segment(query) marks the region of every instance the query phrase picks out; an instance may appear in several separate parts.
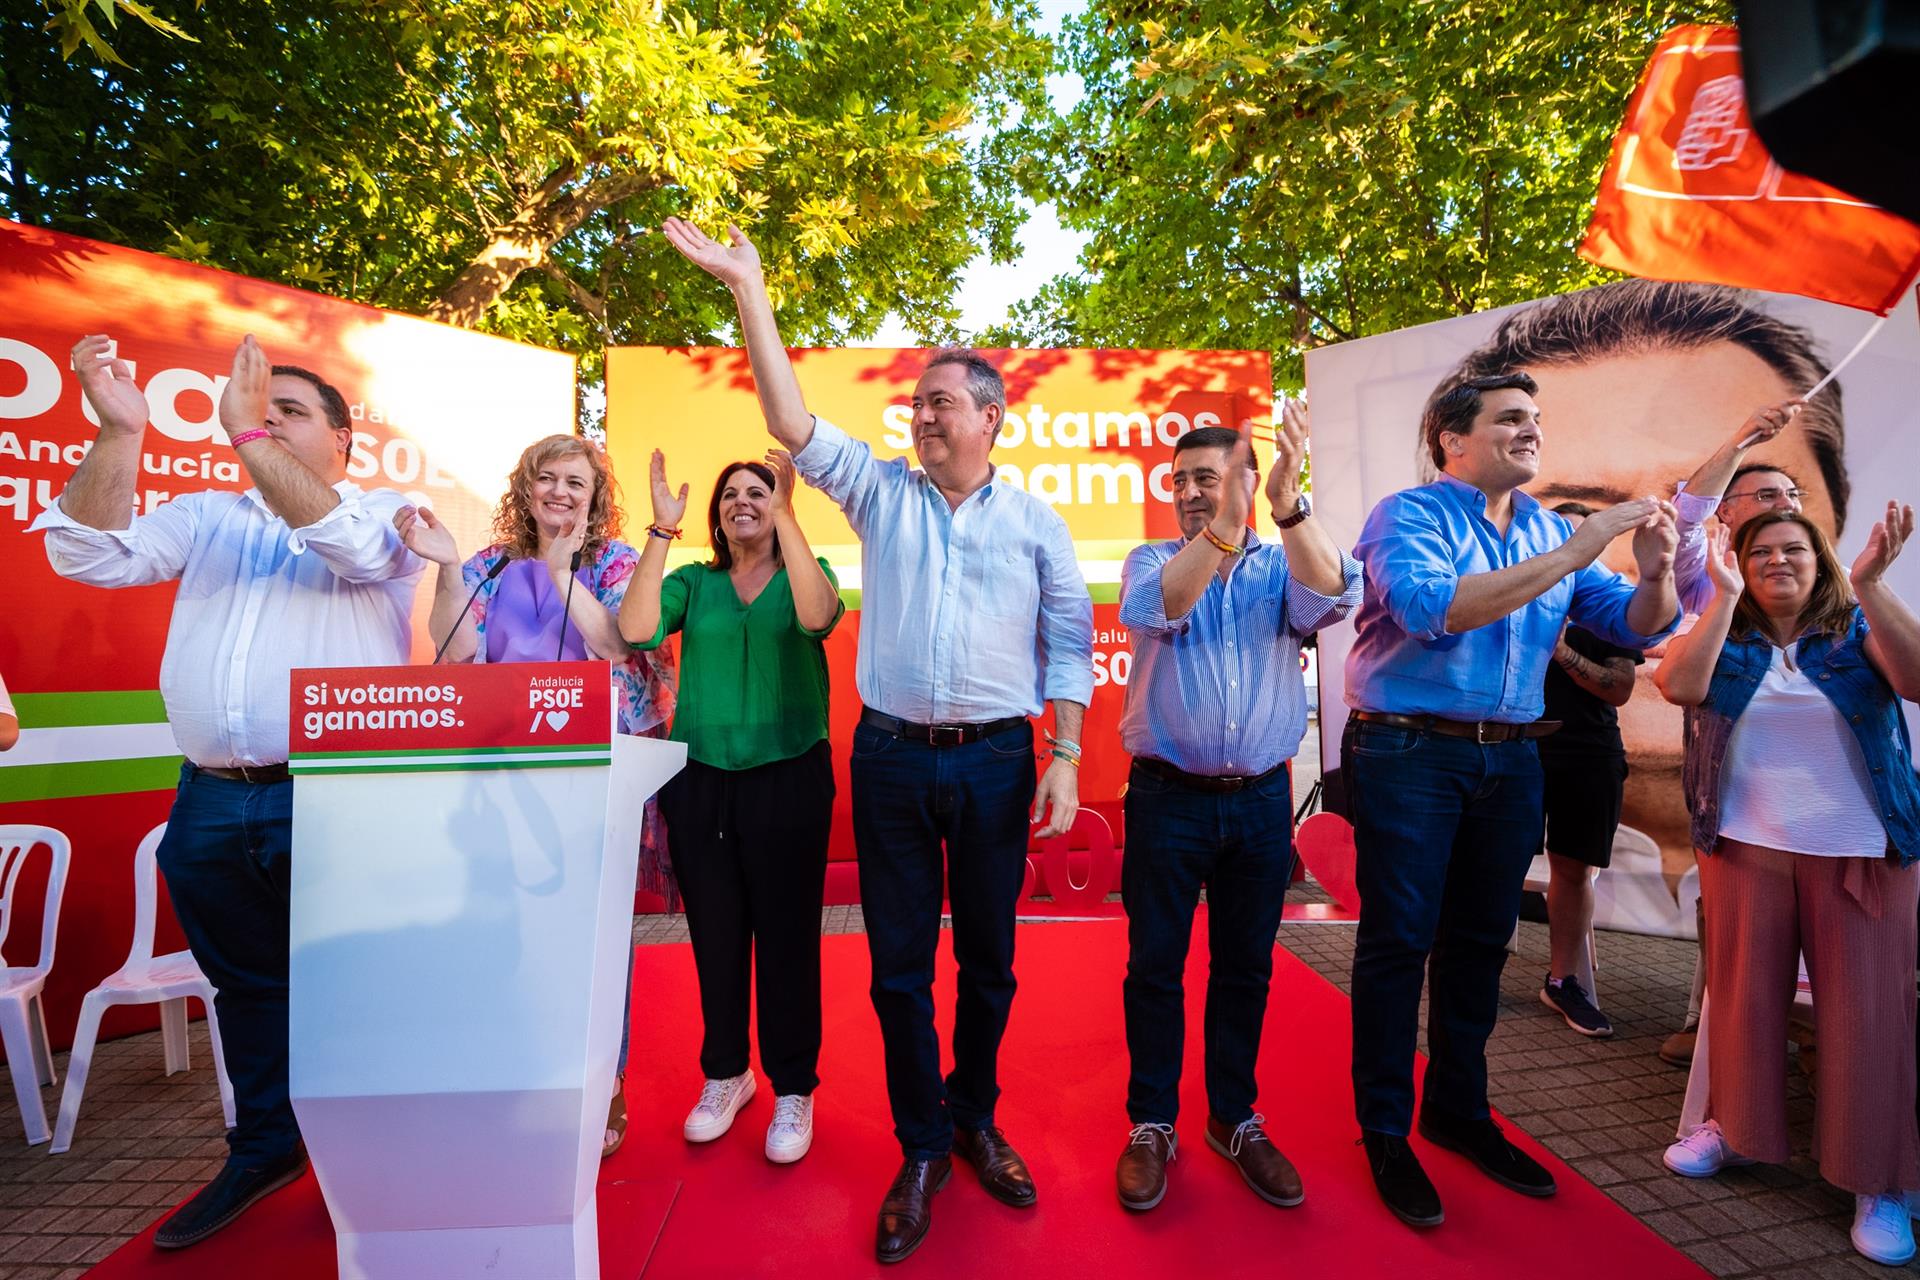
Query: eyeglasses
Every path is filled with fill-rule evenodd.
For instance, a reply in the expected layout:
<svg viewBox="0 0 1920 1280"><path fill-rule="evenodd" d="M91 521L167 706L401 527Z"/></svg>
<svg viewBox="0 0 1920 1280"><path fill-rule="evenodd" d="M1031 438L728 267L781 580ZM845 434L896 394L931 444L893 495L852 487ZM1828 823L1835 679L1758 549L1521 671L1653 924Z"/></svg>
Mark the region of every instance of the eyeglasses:
<svg viewBox="0 0 1920 1280"><path fill-rule="evenodd" d="M1778 501L1783 497L1793 501L1799 501L1805 498L1809 492L1803 488L1795 487L1784 489L1770 487L1725 496L1722 501L1730 501L1736 498L1751 497L1763 505L1770 505Z"/></svg>

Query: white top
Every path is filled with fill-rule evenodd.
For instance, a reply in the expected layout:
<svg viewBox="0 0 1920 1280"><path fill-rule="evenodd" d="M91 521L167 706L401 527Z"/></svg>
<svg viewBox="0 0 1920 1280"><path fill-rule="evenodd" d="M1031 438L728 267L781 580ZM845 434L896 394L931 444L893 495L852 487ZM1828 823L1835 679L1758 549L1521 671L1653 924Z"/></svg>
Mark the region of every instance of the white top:
<svg viewBox="0 0 1920 1280"><path fill-rule="evenodd" d="M1863 754L1840 712L1798 666L1796 645L1774 649L1770 667L1734 728L1722 768L1720 836L1746 843L1804 854L1839 857L1884 857L1888 842Z"/></svg>
<svg viewBox="0 0 1920 1280"><path fill-rule="evenodd" d="M165 503L121 530L96 530L67 517L56 502L29 527L46 531L48 561L61 576L98 587L138 586L179 578L160 674L160 688L176 743L188 760L215 768L284 762L289 752L289 674L293 668L404 664L409 656L411 604L424 563L405 548L391 522L404 497L391 489L367 491L341 480L339 504L312 525L294 530L268 509L257 490L196 492Z"/></svg>
<svg viewBox="0 0 1920 1280"><path fill-rule="evenodd" d="M11 715L17 715L3 679L0 679L0 714Z"/></svg>

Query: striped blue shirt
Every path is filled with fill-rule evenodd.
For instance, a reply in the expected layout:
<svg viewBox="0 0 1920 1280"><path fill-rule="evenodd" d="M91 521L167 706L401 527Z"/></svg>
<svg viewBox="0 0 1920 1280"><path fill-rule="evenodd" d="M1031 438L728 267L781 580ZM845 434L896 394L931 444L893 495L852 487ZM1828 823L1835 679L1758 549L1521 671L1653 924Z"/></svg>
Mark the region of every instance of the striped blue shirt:
<svg viewBox="0 0 1920 1280"><path fill-rule="evenodd" d="M1130 553L1123 567L1120 619L1130 632L1133 660L1120 727L1123 744L1130 754L1155 758L1187 772L1212 776L1263 774L1295 755L1306 729L1308 712L1300 660L1301 638L1346 617L1362 601L1362 571L1357 561L1342 553L1343 594L1327 598L1291 578L1282 544L1264 543L1249 529L1247 553L1236 560L1224 581L1215 573L1193 607L1179 619L1165 616L1162 577L1165 564L1187 544L1185 538L1140 546Z"/></svg>
<svg viewBox="0 0 1920 1280"><path fill-rule="evenodd" d="M867 444L816 418L812 440L794 459L799 475L838 503L862 544L862 592L855 683L866 706L914 723L975 723L1015 716L1038 716L1048 699L1088 704L1092 693L1092 605L1066 523L1047 503L995 478L953 509L926 475L899 459L879 461Z"/></svg>

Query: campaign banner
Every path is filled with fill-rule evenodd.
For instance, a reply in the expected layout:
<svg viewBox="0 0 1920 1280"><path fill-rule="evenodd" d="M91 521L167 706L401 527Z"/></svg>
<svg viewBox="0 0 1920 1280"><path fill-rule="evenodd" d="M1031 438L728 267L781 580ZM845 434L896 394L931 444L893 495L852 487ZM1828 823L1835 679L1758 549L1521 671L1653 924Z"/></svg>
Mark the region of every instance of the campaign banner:
<svg viewBox="0 0 1920 1280"><path fill-rule="evenodd" d="M431 666L294 669L290 683L290 769L294 774L400 772L609 765L614 724L610 664L604 661L467 663Z"/></svg>
<svg viewBox="0 0 1920 1280"><path fill-rule="evenodd" d="M1023 489L1051 505L1068 524L1095 609L1094 693L1083 734L1082 803L1100 811L1120 833L1120 798L1131 762L1118 745L1118 722L1131 667L1128 636L1118 619L1120 572L1126 554L1144 541L1179 537L1170 488L1173 442L1199 426L1271 425L1272 385L1268 353L1110 350L985 350L1007 383L1008 412L993 453L997 480ZM775 443L764 425L745 351L731 348L610 348L607 354L607 441L634 525L649 512L648 465L653 448L664 451L670 481L690 484L686 545L676 545L669 567L710 557L711 534L703 532L714 481L728 462L758 459ZM809 410L872 446L879 458L911 458L912 390L932 352L918 349L796 349L790 352ZM834 743L849 742L861 708L854 673L861 595L860 548L840 511L824 494L802 483L793 507L812 548L834 566L849 613L827 643L832 699L830 723ZM852 828L845 751L836 750L835 858L852 856ZM1263 536L1275 535L1265 501L1256 501L1256 524ZM1255 442L1263 476L1272 456L1269 444Z"/></svg>
<svg viewBox="0 0 1920 1280"><path fill-rule="evenodd" d="M1434 474L1418 433L1423 407L1439 385L1464 370L1521 369L1537 379L1543 440L1539 476L1527 491L1549 506L1571 499L1597 509L1643 494L1667 497L1759 407L1805 394L1865 335L1876 319L1863 311L1797 296L1700 285L1633 280L1352 341L1307 353L1307 372L1314 409L1314 509L1339 544L1352 547L1368 514L1387 494L1429 481ZM1842 565L1850 565L1890 500L1920 502L1920 432L1915 431L1913 389L1920 384L1920 317L1909 292L1886 325L1780 436L1749 451L1744 461L1782 468L1805 493L1803 508L1835 541ZM1635 689L1619 715L1630 771L1612 866L1600 879L1602 923L1607 923L1610 893L1619 917L1656 931L1689 934L1697 875L1681 784L1681 713L1653 687L1661 649L1638 668ZM1345 712L1344 665L1354 635L1351 622L1321 633L1321 744L1326 765L1337 766ZM1895 562L1887 578L1904 600L1920 603L1920 558L1908 553ZM1615 541L1602 563L1633 576L1630 539ZM1633 904L1620 901L1636 874L1645 888Z"/></svg>
<svg viewBox="0 0 1920 1280"><path fill-rule="evenodd" d="M60 920L58 964L47 988L53 1038L64 1044L81 995L122 961L132 933L131 857L142 836L165 820L181 762L158 692L158 671L174 599L173 583L108 592L55 576L30 522L58 497L98 430L69 364L69 350L83 334L107 333L151 406L136 492L136 514L204 489L245 490L250 483L217 423L216 407L241 337L253 333L272 362L306 367L338 387L349 404L355 439L347 478L364 488L389 487L432 506L467 550L480 546L508 472L527 442L574 428L575 372L573 357L141 252L0 221L0 552L9 604L0 623L0 670L18 705L20 744L0 757L0 821L50 824L70 836L75 853ZM38 936L38 869L24 882L15 940ZM417 598L413 642L417 661L433 654L424 623L432 592L430 569ZM109 1035L153 1022L152 1009L111 1012ZM160 948L182 946L170 912L162 910Z"/></svg>

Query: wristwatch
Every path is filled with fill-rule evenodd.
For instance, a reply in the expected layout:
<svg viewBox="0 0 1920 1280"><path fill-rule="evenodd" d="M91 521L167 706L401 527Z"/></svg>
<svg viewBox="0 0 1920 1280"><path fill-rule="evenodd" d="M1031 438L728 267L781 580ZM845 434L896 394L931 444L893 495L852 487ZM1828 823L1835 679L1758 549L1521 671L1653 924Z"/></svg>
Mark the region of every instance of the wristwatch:
<svg viewBox="0 0 1920 1280"><path fill-rule="evenodd" d="M1277 521L1277 527L1283 530L1293 528L1307 519L1311 514L1311 505L1309 497L1305 494L1301 494L1292 513L1284 518Z"/></svg>

